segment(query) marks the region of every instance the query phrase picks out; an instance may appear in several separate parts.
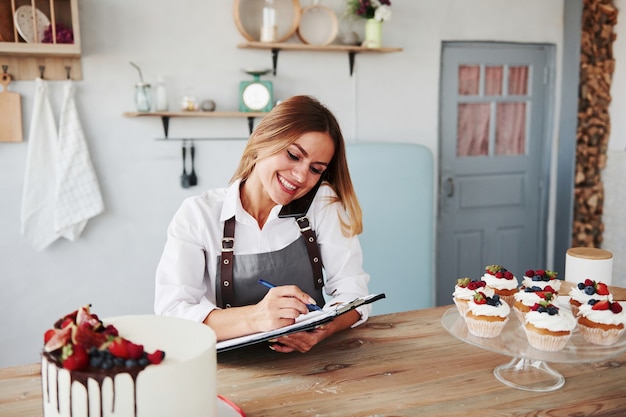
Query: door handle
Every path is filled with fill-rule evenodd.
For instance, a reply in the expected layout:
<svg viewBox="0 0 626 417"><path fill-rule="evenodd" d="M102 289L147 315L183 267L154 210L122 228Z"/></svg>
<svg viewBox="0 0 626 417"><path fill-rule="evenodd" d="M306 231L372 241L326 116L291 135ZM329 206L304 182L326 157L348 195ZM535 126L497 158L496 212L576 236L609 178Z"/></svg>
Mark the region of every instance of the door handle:
<svg viewBox="0 0 626 417"><path fill-rule="evenodd" d="M452 177L448 177L446 180L445 187L445 191L446 197L451 198L454 194L454 181Z"/></svg>

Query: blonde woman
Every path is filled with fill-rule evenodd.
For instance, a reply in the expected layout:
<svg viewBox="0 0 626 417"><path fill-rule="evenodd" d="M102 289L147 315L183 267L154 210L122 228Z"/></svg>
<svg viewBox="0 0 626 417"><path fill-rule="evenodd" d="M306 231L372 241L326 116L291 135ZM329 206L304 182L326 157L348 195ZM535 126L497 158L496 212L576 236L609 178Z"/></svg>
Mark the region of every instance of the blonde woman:
<svg viewBox="0 0 626 417"><path fill-rule="evenodd" d="M155 309L157 314L187 318L210 325L220 340L276 329L293 323L297 316L308 312L310 307L349 301L368 294L369 275L362 269L362 252L357 236L362 230L362 213L352 185L346 160L344 140L336 118L324 105L310 96L295 96L280 103L258 125L251 136L228 188L210 190L185 200L175 215L167 230L167 240L156 274ZM280 352L307 351L324 339L341 330L358 325L367 320L370 306L362 306L313 331L294 333L271 342L269 347ZM276 287L269 289L259 284L259 279L271 282Z"/></svg>

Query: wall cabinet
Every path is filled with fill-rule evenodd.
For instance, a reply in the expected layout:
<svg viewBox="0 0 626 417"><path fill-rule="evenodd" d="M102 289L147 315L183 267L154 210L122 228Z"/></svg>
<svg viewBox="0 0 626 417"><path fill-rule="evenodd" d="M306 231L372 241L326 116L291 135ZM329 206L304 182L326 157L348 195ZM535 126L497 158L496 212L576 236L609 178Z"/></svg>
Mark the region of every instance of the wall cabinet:
<svg viewBox="0 0 626 417"><path fill-rule="evenodd" d="M78 0L0 0L0 64L11 76L13 80L32 80L43 75L44 79L54 80L70 78L75 79L82 79L82 71L80 63L81 47L78 7Z"/></svg>

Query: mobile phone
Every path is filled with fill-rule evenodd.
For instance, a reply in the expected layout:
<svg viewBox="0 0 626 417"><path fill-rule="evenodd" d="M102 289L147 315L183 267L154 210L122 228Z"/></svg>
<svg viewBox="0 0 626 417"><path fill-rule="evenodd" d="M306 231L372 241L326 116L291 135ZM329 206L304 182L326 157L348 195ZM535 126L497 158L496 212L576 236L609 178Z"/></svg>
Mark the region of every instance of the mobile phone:
<svg viewBox="0 0 626 417"><path fill-rule="evenodd" d="M283 206L278 215L279 218L293 217L297 218L305 216L324 178L323 179L323 175L318 182L308 193L301 197Z"/></svg>

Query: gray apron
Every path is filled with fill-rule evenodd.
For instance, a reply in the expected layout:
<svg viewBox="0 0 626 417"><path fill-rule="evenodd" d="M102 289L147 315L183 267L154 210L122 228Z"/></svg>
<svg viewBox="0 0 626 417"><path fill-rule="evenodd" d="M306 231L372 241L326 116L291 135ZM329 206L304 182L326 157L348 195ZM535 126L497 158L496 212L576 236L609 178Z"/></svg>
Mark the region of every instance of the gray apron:
<svg viewBox="0 0 626 417"><path fill-rule="evenodd" d="M299 238L281 250L257 254L241 255L234 256L231 251L230 259L226 258L230 255L225 251L217 258L216 279L216 304L223 308L251 305L258 303L266 294L268 289L259 283L258 279L263 279L277 286L288 285L295 285L315 299L318 305L323 306L325 302L322 293L322 283L317 282L314 275L310 250L311 246L306 243L310 236L304 234L310 230L305 230ZM222 278L222 262L232 263L231 279L226 278L227 284L230 288L228 297L222 290L226 281ZM231 224L232 231L228 233L225 225L225 235L223 241L231 242L230 251L234 246L234 220ZM233 234L232 238L226 235ZM317 249L316 240L314 244Z"/></svg>

